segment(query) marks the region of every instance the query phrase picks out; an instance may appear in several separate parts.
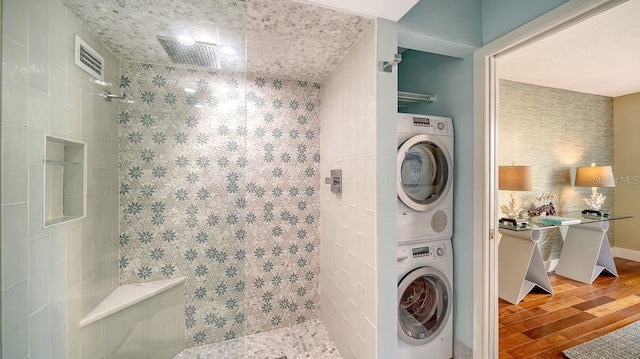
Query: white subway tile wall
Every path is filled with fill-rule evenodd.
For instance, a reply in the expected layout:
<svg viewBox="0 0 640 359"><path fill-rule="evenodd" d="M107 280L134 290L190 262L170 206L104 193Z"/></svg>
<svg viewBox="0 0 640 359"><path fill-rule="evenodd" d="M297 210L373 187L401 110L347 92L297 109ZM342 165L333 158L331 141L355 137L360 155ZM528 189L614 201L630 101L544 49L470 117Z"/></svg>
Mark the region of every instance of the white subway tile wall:
<svg viewBox="0 0 640 359"><path fill-rule="evenodd" d="M3 1L3 25L2 154L2 246L3 358L79 358L79 331L76 323L118 284L118 179L117 170L118 102L109 103L96 96L106 88L92 82L92 78L76 66L73 59L73 44L75 33L88 40L106 57L106 82L114 85L110 92L118 92L119 61L108 51L56 0ZM88 218L44 229L44 148L45 134L88 143L88 163L89 212Z"/></svg>
<svg viewBox="0 0 640 359"><path fill-rule="evenodd" d="M376 61L375 26L370 26L356 44L331 73L322 85L321 136L322 177L328 176L331 169L343 169L343 189L341 194L331 193L328 186L321 187L321 266L320 297L321 319L343 358L374 358L376 354L376 241L376 193Z"/></svg>

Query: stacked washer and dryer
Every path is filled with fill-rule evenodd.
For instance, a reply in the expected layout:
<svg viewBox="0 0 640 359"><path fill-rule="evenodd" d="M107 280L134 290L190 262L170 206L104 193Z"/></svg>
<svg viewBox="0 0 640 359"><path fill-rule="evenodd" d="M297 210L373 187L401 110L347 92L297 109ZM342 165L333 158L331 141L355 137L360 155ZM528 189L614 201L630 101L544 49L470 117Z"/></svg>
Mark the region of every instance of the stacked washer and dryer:
<svg viewBox="0 0 640 359"><path fill-rule="evenodd" d="M453 169L454 135L452 119L434 116L409 114L398 114L397 190L398 194L398 244L397 253L398 275L398 354L401 359L448 359L453 357L453 253L451 244L453 212Z"/></svg>

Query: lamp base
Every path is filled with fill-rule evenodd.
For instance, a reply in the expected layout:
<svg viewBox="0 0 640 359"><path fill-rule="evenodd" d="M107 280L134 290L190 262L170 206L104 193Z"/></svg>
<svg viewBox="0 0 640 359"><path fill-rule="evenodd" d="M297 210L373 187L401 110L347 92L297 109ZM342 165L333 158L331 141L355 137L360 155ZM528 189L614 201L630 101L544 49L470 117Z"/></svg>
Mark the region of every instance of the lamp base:
<svg viewBox="0 0 640 359"><path fill-rule="evenodd" d="M609 216L609 212L605 211L589 209L586 209L582 211L582 214L586 216L590 216L607 217Z"/></svg>
<svg viewBox="0 0 640 359"><path fill-rule="evenodd" d="M591 210L598 211L600 210L606 199L606 198L607 197L602 194L597 192L597 187L593 187L591 188L592 192L591 196L588 198L583 198L584 203L589 206Z"/></svg>

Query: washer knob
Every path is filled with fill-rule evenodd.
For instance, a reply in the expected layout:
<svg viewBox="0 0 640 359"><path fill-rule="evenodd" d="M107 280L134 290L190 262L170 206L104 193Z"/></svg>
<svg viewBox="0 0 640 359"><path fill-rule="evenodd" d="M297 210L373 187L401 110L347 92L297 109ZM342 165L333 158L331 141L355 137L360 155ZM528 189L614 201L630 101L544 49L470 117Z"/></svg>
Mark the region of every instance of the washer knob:
<svg viewBox="0 0 640 359"><path fill-rule="evenodd" d="M445 129L445 124L443 122L439 122L437 125L437 128L442 131L443 130Z"/></svg>
<svg viewBox="0 0 640 359"><path fill-rule="evenodd" d="M440 257L444 255L445 253L444 254L444 249L442 248L437 248L436 253L438 257Z"/></svg>

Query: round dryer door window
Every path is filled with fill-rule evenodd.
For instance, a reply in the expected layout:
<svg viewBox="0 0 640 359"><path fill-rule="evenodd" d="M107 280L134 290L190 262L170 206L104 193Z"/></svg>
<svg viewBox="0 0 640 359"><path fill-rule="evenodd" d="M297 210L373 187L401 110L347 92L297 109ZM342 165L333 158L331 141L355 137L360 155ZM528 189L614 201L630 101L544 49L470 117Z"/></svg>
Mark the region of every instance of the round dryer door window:
<svg viewBox="0 0 640 359"><path fill-rule="evenodd" d="M448 192L451 184L451 160L447 151L437 140L426 135L418 135L408 139L398 148L398 196L402 202L410 208L419 211L425 211L435 208Z"/></svg>
<svg viewBox="0 0 640 359"><path fill-rule="evenodd" d="M428 343L437 337L443 330L450 315L452 304L452 294L449 282L440 271L434 268L426 267L419 267L408 273L398 284L398 333L402 340L413 345L422 345Z"/></svg>

